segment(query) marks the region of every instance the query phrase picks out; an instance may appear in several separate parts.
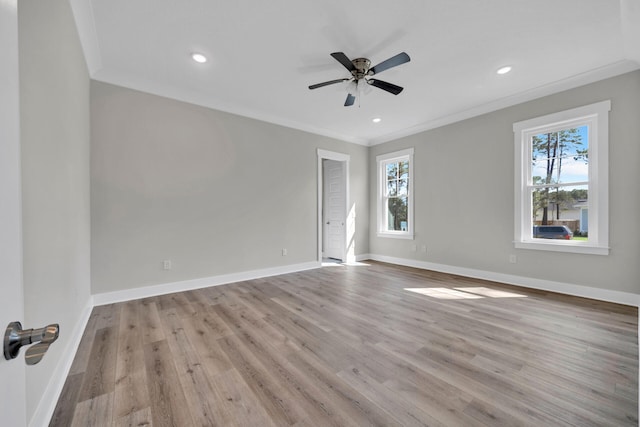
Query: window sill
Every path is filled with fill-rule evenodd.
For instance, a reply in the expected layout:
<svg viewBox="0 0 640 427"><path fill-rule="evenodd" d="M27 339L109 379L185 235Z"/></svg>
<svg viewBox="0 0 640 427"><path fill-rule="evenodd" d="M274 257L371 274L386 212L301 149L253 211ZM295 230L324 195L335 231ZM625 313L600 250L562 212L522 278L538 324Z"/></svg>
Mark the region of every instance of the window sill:
<svg viewBox="0 0 640 427"><path fill-rule="evenodd" d="M514 247L520 249L526 249L559 252L584 254L599 255L609 255L609 247L599 246L569 242L560 241L558 242L542 242L520 241L514 241Z"/></svg>
<svg viewBox="0 0 640 427"><path fill-rule="evenodd" d="M395 233L393 232L378 232L377 235L379 237L391 238L402 239L409 239L413 240L415 238L414 237L413 233L403 232L399 232Z"/></svg>

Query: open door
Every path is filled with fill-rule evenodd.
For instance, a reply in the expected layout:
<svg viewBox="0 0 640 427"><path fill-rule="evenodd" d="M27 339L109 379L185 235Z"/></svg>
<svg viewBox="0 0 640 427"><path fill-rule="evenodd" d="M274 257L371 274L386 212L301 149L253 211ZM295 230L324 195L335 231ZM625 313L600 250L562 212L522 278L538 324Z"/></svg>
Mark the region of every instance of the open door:
<svg viewBox="0 0 640 427"><path fill-rule="evenodd" d="M0 68L0 207L0 296L0 329L4 338L5 329L10 322L23 320L24 304L22 282L22 252L20 138L17 7L17 0L2 0L0 4L0 50L3 64ZM0 355L0 425L15 427L26 426L25 362L23 353L19 358L9 361Z"/></svg>

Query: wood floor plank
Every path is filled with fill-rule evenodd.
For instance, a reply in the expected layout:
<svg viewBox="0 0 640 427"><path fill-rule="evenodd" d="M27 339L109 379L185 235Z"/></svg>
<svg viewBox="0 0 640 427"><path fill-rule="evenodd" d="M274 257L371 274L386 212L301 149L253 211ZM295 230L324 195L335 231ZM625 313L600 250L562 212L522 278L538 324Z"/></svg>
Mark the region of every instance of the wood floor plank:
<svg viewBox="0 0 640 427"><path fill-rule="evenodd" d="M110 426L112 422L113 393L106 393L81 402L76 405L72 422L69 426L73 427L102 426Z"/></svg>
<svg viewBox="0 0 640 427"><path fill-rule="evenodd" d="M89 361L94 338L100 314L99 307L94 307L87 322L82 338L75 355L74 360L70 369L69 375L73 375L79 373L84 373Z"/></svg>
<svg viewBox="0 0 640 427"><path fill-rule="evenodd" d="M193 420L196 425L220 426L224 416L214 400L214 394L205 368L201 362L201 358L190 342L180 315L181 310L177 309L164 310L162 318L164 329L169 332L166 341L170 349L172 359Z"/></svg>
<svg viewBox="0 0 640 427"><path fill-rule="evenodd" d="M156 298L157 303L159 311L171 310L176 311L179 316L182 317L189 316L193 315L195 311L191 305L189 300L184 293L173 293L171 294L161 295Z"/></svg>
<svg viewBox="0 0 640 427"><path fill-rule="evenodd" d="M64 386L49 424L50 427L61 426L68 426L72 424L77 398L82 384L83 374L73 374L68 376Z"/></svg>
<svg viewBox="0 0 640 427"><path fill-rule="evenodd" d="M113 420L113 427L150 427L153 425L152 422L151 407L147 407L139 410L135 412L127 414L121 418L117 418Z"/></svg>
<svg viewBox="0 0 640 427"><path fill-rule="evenodd" d="M340 380L337 374L331 370L322 362L309 353L303 352L299 352L289 355L288 359L293 366L308 377L328 396L332 399L333 403L339 407L352 419L360 425L379 426L391 426L400 425L399 422L368 399L355 388Z"/></svg>
<svg viewBox="0 0 640 427"><path fill-rule="evenodd" d="M467 411L470 404L466 399L463 392L458 395L439 395L433 388L420 386L416 385L415 382L408 379L396 379L385 382L383 385L396 395L413 405L420 408L445 426L461 424L470 427L476 426L481 427L485 424L467 415Z"/></svg>
<svg viewBox="0 0 640 427"><path fill-rule="evenodd" d="M383 385L379 383L356 367L352 367L340 372L337 375L353 387L359 390L364 396L373 401L383 410L389 414L403 425L428 426L446 426L424 411L423 408L415 406L408 402L399 395Z"/></svg>
<svg viewBox="0 0 640 427"><path fill-rule="evenodd" d="M90 317L72 367L50 425L180 426L203 425L246 426L398 426L402 425L459 426L638 426L638 308L630 307L454 275L373 262L355 266L342 265L96 307Z"/></svg>
<svg viewBox="0 0 640 427"><path fill-rule="evenodd" d="M142 334L143 343L146 344L158 341L164 340L165 336L161 324L156 302L153 298L140 300L140 310L139 315L140 327Z"/></svg>
<svg viewBox="0 0 640 427"><path fill-rule="evenodd" d="M168 426L190 426L194 425L185 396L178 377L169 345L163 340L144 345L145 363L147 374L147 385L151 404L153 423L155 427Z"/></svg>
<svg viewBox="0 0 640 427"><path fill-rule="evenodd" d="M232 368L217 375L212 378L212 383L215 394L215 399L221 409L221 414L222 418L221 425L238 426L277 426L261 404L259 400L247 385L245 381L236 370Z"/></svg>
<svg viewBox="0 0 640 427"><path fill-rule="evenodd" d="M114 419L121 420L126 418L137 419L139 412L150 406L149 395L146 385L147 381L146 376L145 361L142 336L142 332L139 325L139 319L140 305L136 302L129 302L122 304L118 337L115 392L114 405Z"/></svg>
<svg viewBox="0 0 640 427"><path fill-rule="evenodd" d="M232 368L232 365L227 356L220 347L217 340L222 337L230 335L230 333L219 334L218 322L222 323L222 319L213 320L210 313L205 317L194 316L181 319L184 328L184 332L199 357L199 361L207 372L207 375L211 378ZM212 323L215 326L211 327Z"/></svg>
<svg viewBox="0 0 640 427"><path fill-rule="evenodd" d="M235 368L259 400L271 419L278 425L290 425L308 416L301 409L291 393L267 368L263 366L236 336L230 336L218 340L223 350L228 356Z"/></svg>
<svg viewBox="0 0 640 427"><path fill-rule="evenodd" d="M249 349L251 353L269 372L276 373L282 388L290 391L301 410L313 419L320 420L326 425L340 426L357 425L348 415L319 389L314 383L304 375L299 375L299 371L293 368L286 357L290 352L285 348L285 344L278 340L274 340L267 334L263 334L264 328L256 324L261 320L253 318L242 310L226 311L222 314L235 329L239 340Z"/></svg>
<svg viewBox="0 0 640 427"><path fill-rule="evenodd" d="M96 330L94 338L88 366L83 377L83 383L77 399L79 403L114 391L115 387L115 377L117 357L117 326L111 326Z"/></svg>

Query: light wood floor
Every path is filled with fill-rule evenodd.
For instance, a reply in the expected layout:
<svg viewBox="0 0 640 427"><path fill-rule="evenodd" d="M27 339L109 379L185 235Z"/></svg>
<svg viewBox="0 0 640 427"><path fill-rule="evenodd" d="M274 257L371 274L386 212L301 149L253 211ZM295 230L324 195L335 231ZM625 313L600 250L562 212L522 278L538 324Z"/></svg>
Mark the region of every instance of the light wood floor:
<svg viewBox="0 0 640 427"><path fill-rule="evenodd" d="M422 425L437 426L638 426L638 311L634 308L367 261L368 266L335 266L310 271L97 307L92 314L50 425L55 426L228 426Z"/></svg>

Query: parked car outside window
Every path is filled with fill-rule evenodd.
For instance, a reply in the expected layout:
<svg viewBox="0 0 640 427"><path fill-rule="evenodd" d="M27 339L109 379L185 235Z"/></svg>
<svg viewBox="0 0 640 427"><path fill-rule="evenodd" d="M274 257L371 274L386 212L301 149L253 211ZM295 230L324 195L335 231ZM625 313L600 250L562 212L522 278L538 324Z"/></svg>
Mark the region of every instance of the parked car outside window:
<svg viewBox="0 0 640 427"><path fill-rule="evenodd" d="M569 228L565 226L560 226L556 225L552 226L548 225L541 225L537 226L533 226L533 238L556 239L560 239L569 240L573 238L573 234Z"/></svg>

